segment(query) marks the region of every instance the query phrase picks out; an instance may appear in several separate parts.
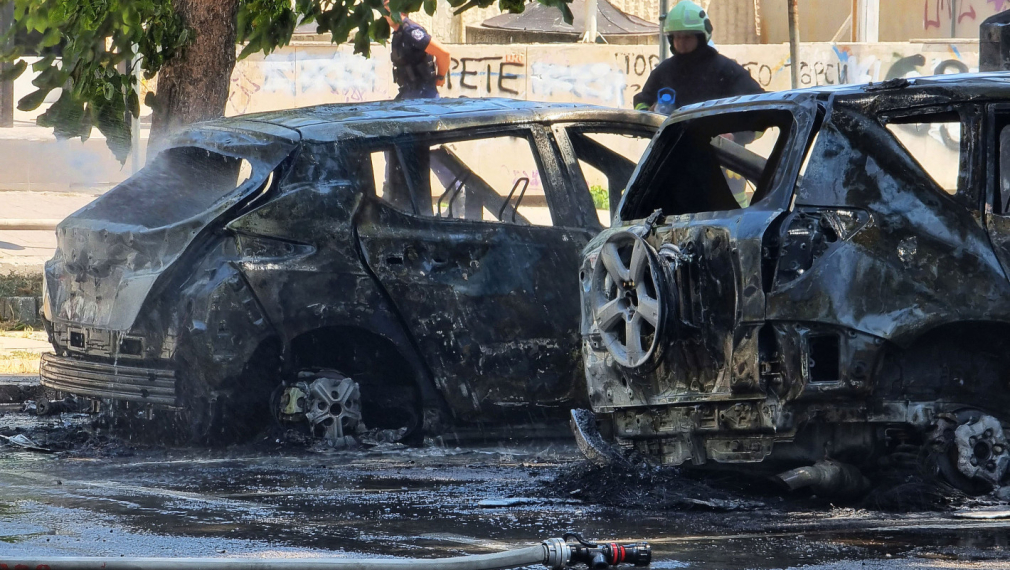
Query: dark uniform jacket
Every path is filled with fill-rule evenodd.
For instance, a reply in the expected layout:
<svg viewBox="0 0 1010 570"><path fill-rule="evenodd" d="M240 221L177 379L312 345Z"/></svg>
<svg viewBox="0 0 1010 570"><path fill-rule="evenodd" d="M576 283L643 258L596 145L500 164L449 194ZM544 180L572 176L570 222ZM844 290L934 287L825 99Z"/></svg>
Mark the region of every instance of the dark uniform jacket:
<svg viewBox="0 0 1010 570"><path fill-rule="evenodd" d="M425 52L432 38L423 27L408 19L404 18L399 28L393 32L391 40L391 58L393 65L394 80L400 89L397 99L427 97L437 97L434 58Z"/></svg>
<svg viewBox="0 0 1010 570"><path fill-rule="evenodd" d="M701 44L696 50L687 54L679 54L663 61L653 70L641 91L634 98L634 106L643 103L650 106L656 103L658 90L667 87L676 91L675 106L680 107L709 100L742 95L762 93L763 89L753 79L748 71L731 59L720 54L712 47L707 44Z"/></svg>

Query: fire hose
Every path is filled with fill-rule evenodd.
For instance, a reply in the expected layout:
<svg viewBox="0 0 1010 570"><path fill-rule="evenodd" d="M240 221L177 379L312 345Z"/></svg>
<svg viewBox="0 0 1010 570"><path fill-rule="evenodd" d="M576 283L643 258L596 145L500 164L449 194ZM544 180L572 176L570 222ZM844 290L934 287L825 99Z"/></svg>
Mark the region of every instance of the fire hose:
<svg viewBox="0 0 1010 570"><path fill-rule="evenodd" d="M651 547L645 542L627 544L587 542L576 533L568 533L562 538L550 538L535 546L498 553L435 559L363 559L343 558L289 559L183 558L107 557L50 557L10 558L0 554L0 569L19 570L345 570L373 570L409 568L413 570L490 570L514 568L541 564L551 569L559 570L573 564L586 564L589 568L602 569L620 565L648 566L651 561ZM577 544L569 543L569 538L576 538Z"/></svg>

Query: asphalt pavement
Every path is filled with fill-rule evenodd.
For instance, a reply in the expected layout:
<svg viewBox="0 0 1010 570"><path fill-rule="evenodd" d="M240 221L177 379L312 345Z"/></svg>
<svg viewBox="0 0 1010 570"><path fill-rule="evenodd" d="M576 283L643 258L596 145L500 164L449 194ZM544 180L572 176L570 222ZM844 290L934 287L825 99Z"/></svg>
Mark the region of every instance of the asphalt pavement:
<svg viewBox="0 0 1010 570"><path fill-rule="evenodd" d="M574 530L596 539L627 541L648 540L655 548L654 568L740 569L745 568L1004 568L1007 563L1010 514L998 506L960 512L956 511L897 514L840 507L786 504L767 497L745 509L716 511L704 509L656 511L603 507L556 495L556 480L572 476L580 461L577 450L568 444L548 443L461 449L381 447L367 451L293 450L279 443L261 442L255 446L215 450L155 450L113 446L53 454L0 449L0 553L8 555L95 556L306 557L439 557L491 552L521 547ZM63 417L35 419L53 429L85 420L69 413Z"/></svg>

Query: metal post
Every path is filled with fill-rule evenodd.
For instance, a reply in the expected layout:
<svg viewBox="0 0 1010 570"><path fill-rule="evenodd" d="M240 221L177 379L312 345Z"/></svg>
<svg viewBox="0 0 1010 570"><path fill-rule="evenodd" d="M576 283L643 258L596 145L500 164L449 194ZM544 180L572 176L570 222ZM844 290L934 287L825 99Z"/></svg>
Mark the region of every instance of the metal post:
<svg viewBox="0 0 1010 570"><path fill-rule="evenodd" d="M953 38L957 37L956 31L957 27L958 1L956 0L950 0L950 12L951 16L950 31L950 37Z"/></svg>
<svg viewBox="0 0 1010 570"><path fill-rule="evenodd" d="M799 71L800 67L799 54L798 5L798 0L788 0L788 13L791 73L791 85L793 89L799 88Z"/></svg>
<svg viewBox="0 0 1010 570"><path fill-rule="evenodd" d="M879 41L879 0L856 0L856 13L853 20L856 41L863 42L875 43Z"/></svg>
<svg viewBox="0 0 1010 570"><path fill-rule="evenodd" d="M659 55L660 61L662 61L669 57L669 49L667 37L664 31L665 21L668 10L668 0L660 0L659 5Z"/></svg>
<svg viewBox="0 0 1010 570"><path fill-rule="evenodd" d="M130 116L131 134L131 168L132 174L136 174L142 167L143 163L141 155L140 140L141 122L139 117L134 117ZM132 63L132 70L136 83L136 88L139 96L140 92L141 70L139 53L134 56Z"/></svg>
<svg viewBox="0 0 1010 570"><path fill-rule="evenodd" d="M14 81L0 81L0 128L12 128L14 125ZM0 5L0 34L6 33L13 25L14 4L13 1L8 1ZM6 70L12 64L4 63L0 65L0 71Z"/></svg>
<svg viewBox="0 0 1010 570"><path fill-rule="evenodd" d="M594 43L597 41L598 31L598 0L587 0L585 4L586 8L586 31L584 41L588 43Z"/></svg>

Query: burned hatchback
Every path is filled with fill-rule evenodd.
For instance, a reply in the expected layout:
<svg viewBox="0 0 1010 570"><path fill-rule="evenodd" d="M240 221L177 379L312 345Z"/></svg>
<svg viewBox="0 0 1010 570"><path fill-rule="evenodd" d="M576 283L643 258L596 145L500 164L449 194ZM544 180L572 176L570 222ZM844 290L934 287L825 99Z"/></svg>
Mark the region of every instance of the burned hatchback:
<svg viewBox="0 0 1010 570"><path fill-rule="evenodd" d="M56 353L42 357L42 384L52 389L87 398L95 408L126 410L129 417L175 416L198 438L241 435L271 419L303 422L334 442L367 428L384 430L399 440L444 432L456 436L531 433L560 423L570 407L586 400L579 356L577 273L581 248L609 222L611 210L662 119L656 115L582 106L502 100L447 100L324 106L232 118L196 125L179 135L139 173L63 221L57 229L58 251L45 269L44 317Z"/></svg>
<svg viewBox="0 0 1010 570"><path fill-rule="evenodd" d="M593 415L574 412L573 424L585 452L602 461L625 457L619 450L635 450L658 464L770 470L791 487L815 486L824 491L858 488L863 480L860 469L906 458L966 491L984 491L1007 483L1010 454L1005 427L1010 419L1010 148L1010 82L1001 76L969 75L752 96L686 108L665 124L633 177L614 223L585 248L581 273L583 355Z"/></svg>

